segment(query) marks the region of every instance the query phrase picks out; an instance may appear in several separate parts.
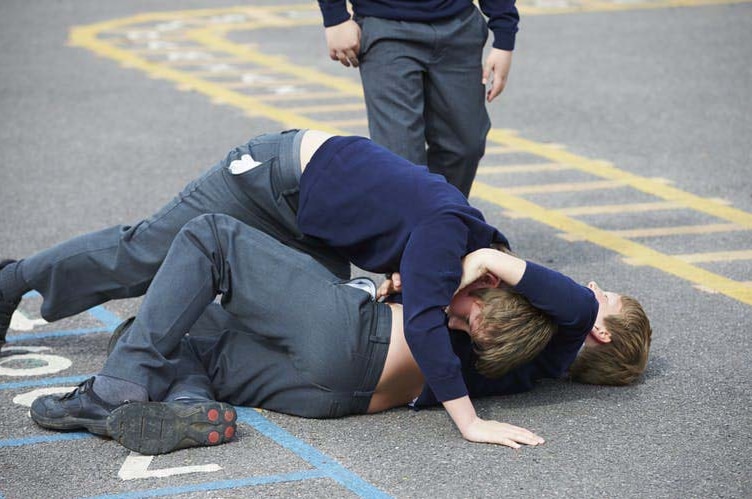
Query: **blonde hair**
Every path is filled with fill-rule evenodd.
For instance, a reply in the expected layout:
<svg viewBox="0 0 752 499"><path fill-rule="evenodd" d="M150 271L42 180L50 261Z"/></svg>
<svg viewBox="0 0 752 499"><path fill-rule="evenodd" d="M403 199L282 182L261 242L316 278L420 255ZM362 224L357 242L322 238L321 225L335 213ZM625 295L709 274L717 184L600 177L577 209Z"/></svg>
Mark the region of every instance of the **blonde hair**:
<svg viewBox="0 0 752 499"><path fill-rule="evenodd" d="M530 361L537 356L551 339L557 328L554 322L543 312L535 307L522 295L509 288L495 288L479 289L472 291L470 295L480 299L483 304L479 319L478 329L473 331L472 336L478 358L476 365L477 370L486 377L497 378L516 367Z"/></svg>
<svg viewBox="0 0 752 499"><path fill-rule="evenodd" d="M569 372L571 379L580 383L610 385L628 385L639 377L646 368L651 340L652 330L647 315L638 301L628 296L621 296L622 308L621 313L604 316L604 326L611 336L611 341L597 346L583 348L570 367Z"/></svg>

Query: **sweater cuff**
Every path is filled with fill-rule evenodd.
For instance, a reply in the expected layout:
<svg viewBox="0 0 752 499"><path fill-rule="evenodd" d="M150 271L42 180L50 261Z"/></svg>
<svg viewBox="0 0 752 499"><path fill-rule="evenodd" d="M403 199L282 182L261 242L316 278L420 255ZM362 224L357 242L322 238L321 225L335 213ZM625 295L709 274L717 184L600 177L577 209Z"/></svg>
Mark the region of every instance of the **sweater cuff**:
<svg viewBox="0 0 752 499"><path fill-rule="evenodd" d="M509 51L514 50L515 45L516 33L502 30L494 31L494 37L493 48Z"/></svg>
<svg viewBox="0 0 752 499"><path fill-rule="evenodd" d="M439 402L443 402L448 400L452 400L466 396L469 394L462 376L458 375L450 378L445 378L438 380L432 380L429 382L431 390Z"/></svg>
<svg viewBox="0 0 752 499"><path fill-rule="evenodd" d="M347 10L345 2L324 2L320 1L319 6L322 14L324 26L328 28L334 26L338 25L350 19L351 18L350 14Z"/></svg>

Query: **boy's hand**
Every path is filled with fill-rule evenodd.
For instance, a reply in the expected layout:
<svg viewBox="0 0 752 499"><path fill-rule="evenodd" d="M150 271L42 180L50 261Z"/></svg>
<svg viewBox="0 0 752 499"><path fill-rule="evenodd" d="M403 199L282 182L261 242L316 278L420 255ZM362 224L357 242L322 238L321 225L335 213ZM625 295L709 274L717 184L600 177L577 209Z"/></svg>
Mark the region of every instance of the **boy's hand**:
<svg viewBox="0 0 752 499"><path fill-rule="evenodd" d="M358 67L359 63L358 56L360 49L361 30L358 24L351 19L340 24L325 28L325 35L330 58L335 61L338 61L346 67Z"/></svg>
<svg viewBox="0 0 752 499"><path fill-rule="evenodd" d="M483 276L488 272L486 265L486 251L496 251L494 250L484 249L477 250L466 255L462 261L462 275L460 283L457 290L455 291L455 295L460 291Z"/></svg>
<svg viewBox="0 0 752 499"><path fill-rule="evenodd" d="M544 440L537 435L523 428L492 420L484 420L478 417L469 397L465 396L443 402L444 407L466 440L473 442L504 445L514 448L520 448L520 444L533 445L543 444Z"/></svg>
<svg viewBox="0 0 752 499"><path fill-rule="evenodd" d="M492 420L485 420L477 418L462 430L462 434L465 439L472 442L497 444L511 447L516 449L521 447L521 444L535 446L545 443L544 439L526 429L505 423Z"/></svg>
<svg viewBox="0 0 752 499"><path fill-rule="evenodd" d="M378 300L384 298L389 295L400 293L402 292L401 275L397 272L393 272L391 276L384 281L379 287L376 294L376 299Z"/></svg>
<svg viewBox="0 0 752 499"><path fill-rule="evenodd" d="M513 52L496 48L492 48L487 57L484 65L482 79L483 85L487 85L490 76L492 84L490 89L488 89L486 98L489 103L497 97L503 90L506 84L511 65Z"/></svg>

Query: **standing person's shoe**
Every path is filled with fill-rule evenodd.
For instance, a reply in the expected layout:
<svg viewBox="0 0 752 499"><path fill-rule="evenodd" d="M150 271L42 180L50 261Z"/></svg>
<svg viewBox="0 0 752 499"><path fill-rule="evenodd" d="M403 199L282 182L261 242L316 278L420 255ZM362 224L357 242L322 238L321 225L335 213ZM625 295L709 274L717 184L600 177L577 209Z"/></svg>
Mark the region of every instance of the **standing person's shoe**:
<svg viewBox="0 0 752 499"><path fill-rule="evenodd" d="M135 402L124 405L113 411L107 422L107 431L112 438L128 449L147 455L164 454L179 449L200 446L212 446L224 443L232 439L235 435L237 414L234 408L230 404L204 399L184 399L171 402Z"/></svg>
<svg viewBox="0 0 752 499"><path fill-rule="evenodd" d="M94 376L82 382L74 391L64 395L48 395L37 398L32 404L30 412L32 419L41 427L56 430L70 430L85 429L94 434L101 435L107 435L107 417L119 406L107 403L103 400L93 391Z"/></svg>
<svg viewBox="0 0 752 499"><path fill-rule="evenodd" d="M0 291L0 348L6 343L6 338L7 332L10 326L11 317L18 306L21 299L8 301L3 296L2 291ZM0 263L0 270L1 270L8 265L15 262L15 260L2 260Z"/></svg>

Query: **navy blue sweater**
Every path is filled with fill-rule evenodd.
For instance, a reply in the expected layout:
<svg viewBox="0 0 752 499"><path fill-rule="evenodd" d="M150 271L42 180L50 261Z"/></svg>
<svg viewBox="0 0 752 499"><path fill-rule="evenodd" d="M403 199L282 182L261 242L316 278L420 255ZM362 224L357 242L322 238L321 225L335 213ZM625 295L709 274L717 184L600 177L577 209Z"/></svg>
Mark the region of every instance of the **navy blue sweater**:
<svg viewBox="0 0 752 499"><path fill-rule="evenodd" d="M468 0L351 0L354 13L359 17L376 17L385 19L418 22L431 22L449 18L472 6L472 1ZM505 50L513 50L519 17L515 4L515 0L479 0L481 9L488 19L488 27L494 34L494 40L493 47ZM325 27L335 26L351 18L347 11L345 0L318 0L324 22Z"/></svg>
<svg viewBox="0 0 752 499"><path fill-rule="evenodd" d="M553 338L541 353L532 361L514 369L498 379L489 379L478 373L474 366L477 359L468 335L462 332L451 331L453 348L461 360L463 376L472 397L509 394L531 390L535 381L544 378L559 378L565 373L574 360L595 321L598 310L598 303L592 291L562 274L528 261L522 280L513 288L524 295L533 305L547 313L557 325L558 329ZM413 405L419 407L436 404L439 400L428 386Z"/></svg>
<svg viewBox="0 0 752 499"><path fill-rule="evenodd" d="M303 234L319 238L361 268L373 272L399 271L402 277L405 335L410 348L432 391L440 402L469 395L462 376L460 359L453 352L444 312L459 284L462 270L461 259L468 253L495 243L509 244L504 235L485 222L481 213L470 205L460 191L423 166L417 166L363 137L332 137L317 150L301 177L297 222Z"/></svg>

